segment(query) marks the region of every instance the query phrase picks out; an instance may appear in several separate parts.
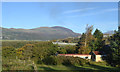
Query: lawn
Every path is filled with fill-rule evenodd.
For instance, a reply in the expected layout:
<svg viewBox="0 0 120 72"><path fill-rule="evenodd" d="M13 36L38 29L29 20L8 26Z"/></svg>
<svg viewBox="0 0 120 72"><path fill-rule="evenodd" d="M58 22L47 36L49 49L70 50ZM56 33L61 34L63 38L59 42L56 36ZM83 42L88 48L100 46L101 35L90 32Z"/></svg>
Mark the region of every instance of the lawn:
<svg viewBox="0 0 120 72"><path fill-rule="evenodd" d="M104 62L99 63L93 62L92 63L88 65L89 64L87 64L83 66L77 66L71 65L67 66L63 65L37 65L38 70L101 70L106 71L117 70L118 71L119 70L120 72L120 68L119 68L108 66L105 65Z"/></svg>
<svg viewBox="0 0 120 72"><path fill-rule="evenodd" d="M102 70L106 71L117 70L118 71L119 70L120 72L120 68L113 67L109 66L106 65L106 62L95 62L91 61L90 64L86 64L82 66L68 65L49 65L41 64L43 65L39 64L35 64L37 66L37 70L47 71L52 70L52 71L57 70ZM33 66L32 61L28 61L30 60L26 61L25 65L24 66L24 61L22 60L12 60L10 61L6 60L8 61L5 60L4 59L5 63L4 61L4 66L6 63L9 67L10 65L9 70L34 70L34 65ZM8 68L3 66L4 67L3 70L8 70ZM11 63L12 61L12 65Z"/></svg>

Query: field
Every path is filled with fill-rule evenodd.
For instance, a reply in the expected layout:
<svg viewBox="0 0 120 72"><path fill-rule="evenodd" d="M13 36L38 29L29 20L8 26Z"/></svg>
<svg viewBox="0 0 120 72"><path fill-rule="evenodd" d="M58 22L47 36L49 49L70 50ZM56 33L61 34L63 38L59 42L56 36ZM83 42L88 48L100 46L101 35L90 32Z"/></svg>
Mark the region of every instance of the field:
<svg viewBox="0 0 120 72"><path fill-rule="evenodd" d="M55 56L56 51L59 51L60 47L59 49L58 45L53 45L52 42L44 41L45 42L41 41L2 41L3 44L2 49L3 53L2 54L2 60L3 58L2 65L2 70L49 70L47 71L56 70L102 70L106 71L115 70L120 70L120 68L110 66L107 62L103 61L104 62L96 62L92 61L79 58L67 57L63 57ZM66 47L70 48L71 47L71 49L75 47L74 46L63 46ZM63 50L61 53L64 52ZM61 47L63 47L62 45Z"/></svg>
<svg viewBox="0 0 120 72"><path fill-rule="evenodd" d="M27 60L25 64L24 61L25 60L12 60L6 63L8 67L7 68L3 68L3 70L10 70L8 69L13 70L34 70L35 69L35 65L36 65L36 69L39 70L100 70L107 71L114 70L119 71L120 69L115 67L107 66L106 62L92 62L91 60L90 64L84 64L83 66L75 65L77 66L73 65L52 65L38 64L33 64L33 62L28 60L28 62Z"/></svg>
<svg viewBox="0 0 120 72"><path fill-rule="evenodd" d="M86 64L82 66L78 66L77 64L77 66L73 65L51 65L39 64L35 64L36 65L36 69L39 70L51 70L49 71L54 70L52 71L57 70L96 70L111 71L115 71L113 70L118 71L120 70L120 69L115 67L107 66L105 62L98 63L94 62L89 63L91 64ZM4 70L9 70L9 68L13 70L34 70L34 65L33 63L32 65L32 61L27 61L24 65L24 61L16 60L15 59L13 64L12 61L8 63L10 64L6 64L9 66L8 67L7 69L5 68L2 69Z"/></svg>
<svg viewBox="0 0 120 72"><path fill-rule="evenodd" d="M106 71L113 70L120 70L119 68L117 68L109 66L97 64L91 64L91 65L77 66L72 66L58 65L57 66L51 65L40 65L36 66L38 67L38 70L102 70Z"/></svg>

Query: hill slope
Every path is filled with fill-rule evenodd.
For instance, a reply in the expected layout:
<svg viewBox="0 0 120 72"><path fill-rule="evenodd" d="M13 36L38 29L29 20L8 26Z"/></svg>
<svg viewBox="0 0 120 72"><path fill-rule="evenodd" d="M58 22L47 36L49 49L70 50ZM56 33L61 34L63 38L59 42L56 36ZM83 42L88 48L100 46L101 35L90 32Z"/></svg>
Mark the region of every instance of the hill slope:
<svg viewBox="0 0 120 72"><path fill-rule="evenodd" d="M75 33L71 30L70 29L58 26L54 26L56 27L42 27L31 29L16 29L12 28L8 29L6 28L2 28L2 35L3 39L8 40L16 40L14 39L19 40L47 40L60 39L70 37L76 37L81 35L77 33Z"/></svg>

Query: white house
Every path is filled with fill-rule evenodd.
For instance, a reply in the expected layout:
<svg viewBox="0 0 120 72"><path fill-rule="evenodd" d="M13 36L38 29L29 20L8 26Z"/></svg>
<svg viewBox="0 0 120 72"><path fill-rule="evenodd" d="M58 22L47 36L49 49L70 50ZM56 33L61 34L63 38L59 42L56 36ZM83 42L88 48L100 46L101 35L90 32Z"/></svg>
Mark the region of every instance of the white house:
<svg viewBox="0 0 120 72"><path fill-rule="evenodd" d="M88 54L57 54L60 56L67 56L78 57L86 59L91 59L93 61L99 62L104 60L102 60L102 56L106 56L104 55L103 55L98 51L93 51Z"/></svg>

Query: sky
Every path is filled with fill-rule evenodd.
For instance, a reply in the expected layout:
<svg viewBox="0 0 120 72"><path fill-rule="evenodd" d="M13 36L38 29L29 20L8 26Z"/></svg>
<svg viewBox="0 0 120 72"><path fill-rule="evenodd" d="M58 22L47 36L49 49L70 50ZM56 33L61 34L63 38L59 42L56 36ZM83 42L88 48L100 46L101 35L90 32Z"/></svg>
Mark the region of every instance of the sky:
<svg viewBox="0 0 120 72"><path fill-rule="evenodd" d="M72 30L77 33L81 33L85 32L86 24L93 25L95 31L96 28L102 31L103 32L105 32L113 30L117 30L118 24L118 3L116 2L3 2L2 5L2 27L7 28L19 28L30 29L40 27L45 27L60 26L68 28Z"/></svg>

